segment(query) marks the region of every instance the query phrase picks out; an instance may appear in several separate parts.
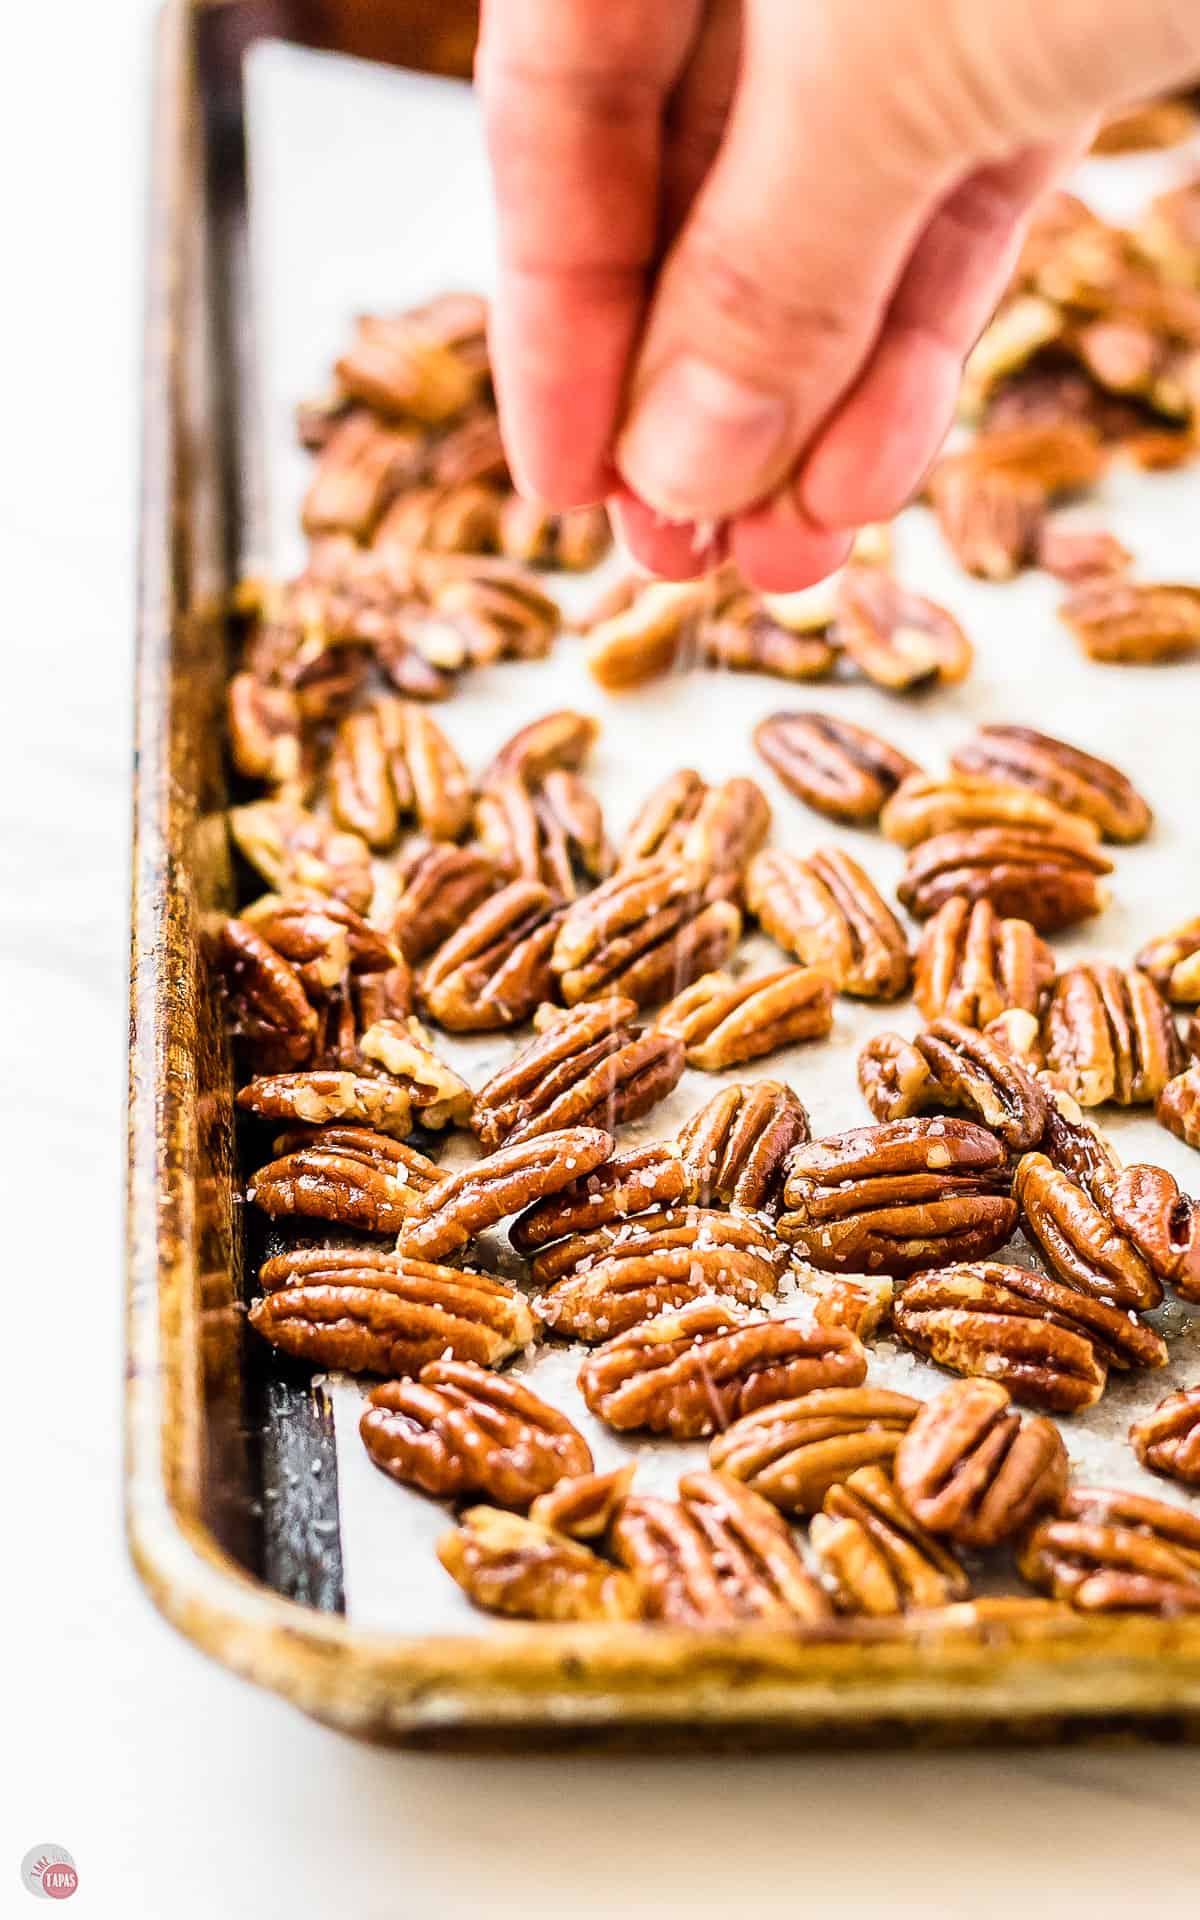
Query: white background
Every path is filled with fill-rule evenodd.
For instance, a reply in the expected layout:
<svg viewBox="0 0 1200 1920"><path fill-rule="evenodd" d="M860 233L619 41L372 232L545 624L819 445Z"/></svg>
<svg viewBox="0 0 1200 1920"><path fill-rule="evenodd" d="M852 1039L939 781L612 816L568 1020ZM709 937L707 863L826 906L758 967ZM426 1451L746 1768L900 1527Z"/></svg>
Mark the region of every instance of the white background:
<svg viewBox="0 0 1200 1920"><path fill-rule="evenodd" d="M0 1913L29 1914L17 1869L29 1846L53 1840L73 1852L81 1875L73 1915L402 1916L720 1915L769 1907L842 1916L1087 1915L1188 1911L1200 1871L1200 1752L1148 1749L696 1759L439 1758L372 1752L324 1732L205 1661L161 1624L140 1593L124 1556L119 1524L120 1250L129 734L142 220L151 7L143 0L14 9L0 72L3 261L0 528L4 669L0 684L0 954L4 991L0 1163L4 1200L6 1558L5 1788L0 1816Z"/></svg>

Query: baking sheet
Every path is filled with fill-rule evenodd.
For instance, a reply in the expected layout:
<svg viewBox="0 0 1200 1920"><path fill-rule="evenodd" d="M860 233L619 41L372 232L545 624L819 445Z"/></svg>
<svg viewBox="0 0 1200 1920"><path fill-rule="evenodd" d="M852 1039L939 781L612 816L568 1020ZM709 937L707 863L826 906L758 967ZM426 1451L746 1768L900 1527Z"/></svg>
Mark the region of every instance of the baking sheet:
<svg viewBox="0 0 1200 1920"><path fill-rule="evenodd" d="M867 684L796 687L755 675L680 674L630 695L608 696L591 681L570 635L543 664L502 666L471 675L437 716L472 767L482 767L502 737L559 705L595 713L604 728L589 771L616 839L655 781L684 764L715 780L740 772L758 777L774 808L773 841L799 851L841 841L892 899L904 855L876 833L836 828L792 799L752 752L752 728L770 711L811 705L879 731L930 771L943 770L950 749L983 721L1035 724L1118 762L1149 795L1158 823L1145 845L1114 849L1113 905L1087 929L1053 942L1061 958L1128 960L1145 938L1200 910L1200 665L1108 670L1085 661L1053 612L1064 589L1037 573L999 587L969 580L948 558L929 514L913 508L898 523L898 569L906 582L952 608L977 647L976 665L966 684L926 698L896 699ZM296 445L292 413L298 398L322 389L356 312L406 306L446 287L490 287L493 223L478 118L466 86L267 42L250 54L247 77L252 259L268 517L244 569L294 572L304 559L297 515L312 463ZM398 1487L371 1465L356 1431L365 1391L354 1380L333 1379L347 1616L356 1627L411 1633L506 1630L472 1608L435 1559L432 1545L448 1525L449 1508ZM622 1144L669 1135L725 1082L755 1076L787 1079L806 1101L815 1135L870 1120L855 1084L855 1054L867 1036L890 1027L910 1035L922 1024L911 1002L893 1008L839 999L831 1039L722 1076L687 1071L671 1098L622 1134ZM1141 1471L1125 1439L1129 1423L1174 1387L1200 1381L1200 1317L1173 1303L1151 1317L1171 1342L1171 1365L1157 1374L1114 1375L1097 1408L1061 1423L1079 1482L1112 1482L1200 1507L1200 1499ZM1147 578L1197 578L1200 471L1152 475L1117 466L1085 513L1119 533ZM573 1384L584 1349L555 1344L516 1369L578 1422L602 1468L636 1456L640 1490L670 1490L678 1474L703 1464L707 1446L620 1439L590 1417ZM1124 218L1197 159L1195 149L1085 163L1073 184L1108 217ZM1185 1187L1200 1186L1200 1158L1143 1113L1105 1110L1102 1124L1124 1160L1150 1159L1170 1168ZM871 1346L869 1380L926 1398L950 1377L885 1338ZM443 1047L475 1086L513 1054L517 1042L495 1035ZM738 972L779 963L778 950L757 936L738 949ZM588 602L603 576L551 582L569 608ZM1033 1266L1037 1256L1018 1239L1013 1257ZM470 1150L459 1137L446 1160Z"/></svg>

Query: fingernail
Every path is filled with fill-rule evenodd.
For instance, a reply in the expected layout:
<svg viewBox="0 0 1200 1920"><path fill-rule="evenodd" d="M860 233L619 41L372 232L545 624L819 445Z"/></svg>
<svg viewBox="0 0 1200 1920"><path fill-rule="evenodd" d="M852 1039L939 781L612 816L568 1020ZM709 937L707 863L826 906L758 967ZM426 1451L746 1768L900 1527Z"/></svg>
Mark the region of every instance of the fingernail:
<svg viewBox="0 0 1200 1920"><path fill-rule="evenodd" d="M783 453L789 415L787 403L777 394L746 385L720 369L687 355L667 364L640 399L617 445L617 464L628 485L659 512L675 518L719 519L746 507L762 496L779 476L775 469Z"/></svg>

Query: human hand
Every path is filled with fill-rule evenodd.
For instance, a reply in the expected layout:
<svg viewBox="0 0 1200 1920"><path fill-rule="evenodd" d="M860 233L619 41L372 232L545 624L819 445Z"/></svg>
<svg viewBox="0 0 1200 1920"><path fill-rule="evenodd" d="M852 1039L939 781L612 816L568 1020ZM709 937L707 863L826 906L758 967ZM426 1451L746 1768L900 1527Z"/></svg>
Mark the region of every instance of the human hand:
<svg viewBox="0 0 1200 1920"><path fill-rule="evenodd" d="M485 0L477 73L497 194L501 259L492 344L503 430L518 485L558 509L609 496L628 546L653 571L684 578L728 552L766 589L803 586L839 564L854 526L893 514L911 494L950 424L963 360L1003 288L1029 208L1082 149L1097 111L1200 74L1200 4L1186 0L925 0Z"/></svg>

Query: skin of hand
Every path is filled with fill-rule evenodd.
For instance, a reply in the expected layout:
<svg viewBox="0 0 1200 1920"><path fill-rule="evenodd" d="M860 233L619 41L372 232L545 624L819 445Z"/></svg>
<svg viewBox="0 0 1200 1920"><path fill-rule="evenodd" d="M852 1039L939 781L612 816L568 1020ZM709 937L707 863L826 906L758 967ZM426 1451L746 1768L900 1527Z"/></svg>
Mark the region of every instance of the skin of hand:
<svg viewBox="0 0 1200 1920"><path fill-rule="evenodd" d="M728 553L764 589L802 587L840 564L855 526L893 514L911 495L950 425L963 361L1003 288L1030 208L1082 151L1098 111L1200 77L1200 0L851 0L485 0L476 74L497 198L500 261L491 342L502 425L517 485L557 509L608 497L627 546L653 572L686 578Z"/></svg>

